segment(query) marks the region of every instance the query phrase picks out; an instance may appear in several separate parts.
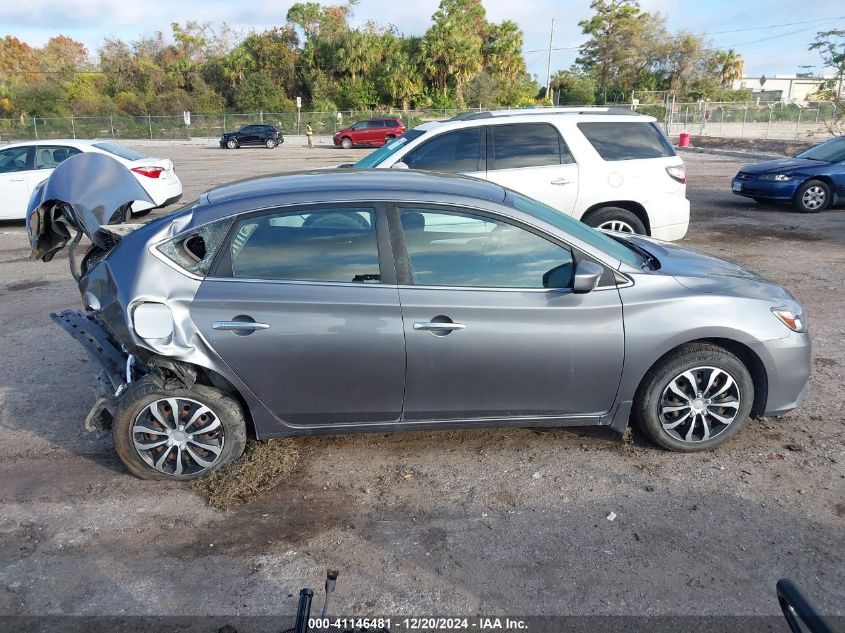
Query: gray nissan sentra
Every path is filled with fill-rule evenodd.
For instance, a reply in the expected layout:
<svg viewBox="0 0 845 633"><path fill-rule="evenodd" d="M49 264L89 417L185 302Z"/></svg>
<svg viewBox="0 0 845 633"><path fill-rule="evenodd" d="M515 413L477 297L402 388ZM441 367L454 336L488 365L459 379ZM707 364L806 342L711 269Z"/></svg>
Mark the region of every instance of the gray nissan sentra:
<svg viewBox="0 0 845 633"><path fill-rule="evenodd" d="M112 430L118 455L133 474L145 478L195 479L238 458L249 434L261 439L295 435L482 427L597 425L623 432L632 420L659 446L676 451L704 451L730 439L750 415L776 416L800 405L810 371L810 342L804 310L788 291L739 266L644 237L601 233L529 198L490 183L470 178L391 170L327 170L243 181L208 192L174 214L137 227L125 224L127 204L147 196L127 170L104 155L83 154L64 161L32 197L27 223L34 257L46 261L85 234L93 244L81 260L71 256L71 270L79 284L84 310L51 315L98 362L97 401L85 421L90 430Z"/></svg>

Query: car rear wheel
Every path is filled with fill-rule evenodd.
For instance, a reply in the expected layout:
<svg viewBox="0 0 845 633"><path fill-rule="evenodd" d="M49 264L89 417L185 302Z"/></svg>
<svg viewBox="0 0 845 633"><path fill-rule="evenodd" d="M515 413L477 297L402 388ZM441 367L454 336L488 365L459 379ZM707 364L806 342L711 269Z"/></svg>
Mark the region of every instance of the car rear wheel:
<svg viewBox="0 0 845 633"><path fill-rule="evenodd" d="M626 209L619 207L603 207L589 213L583 221L591 227L603 230L645 235L647 232L643 222L632 212Z"/></svg>
<svg viewBox="0 0 845 633"><path fill-rule="evenodd" d="M803 184L797 191L793 199L793 204L797 211L808 213L814 213L822 211L828 207L830 203L831 195L830 189L827 184L819 180L810 180Z"/></svg>
<svg viewBox="0 0 845 633"><path fill-rule="evenodd" d="M637 392L632 413L635 421L648 437L662 448L682 452L695 452L709 449L725 442L738 432L750 413L754 397L754 386L748 369L735 355L720 347L708 344L693 344L682 347L663 358L646 375Z"/></svg>
<svg viewBox="0 0 845 633"><path fill-rule="evenodd" d="M268 149L272 149L276 147L277 143L276 143L275 139L270 138L265 140L265 145Z"/></svg>
<svg viewBox="0 0 845 633"><path fill-rule="evenodd" d="M189 389L165 389L152 380L143 379L132 384L120 398L112 427L116 452L123 463L132 474L142 479L190 480L200 478L240 457L244 450L246 441L246 428L244 415L238 402L218 390L199 385Z"/></svg>
<svg viewBox="0 0 845 633"><path fill-rule="evenodd" d="M226 147L229 149L234 149L238 148L238 143L236 139L229 139L226 143Z"/></svg>
<svg viewBox="0 0 845 633"><path fill-rule="evenodd" d="M350 138L348 137L343 137L341 140L341 144L342 148L346 149L350 149L351 148L353 144Z"/></svg>

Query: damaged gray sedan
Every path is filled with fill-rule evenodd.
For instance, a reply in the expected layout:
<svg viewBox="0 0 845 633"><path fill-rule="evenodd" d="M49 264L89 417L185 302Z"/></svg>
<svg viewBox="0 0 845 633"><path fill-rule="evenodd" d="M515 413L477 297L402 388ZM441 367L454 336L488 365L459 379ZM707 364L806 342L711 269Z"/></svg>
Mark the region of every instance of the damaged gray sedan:
<svg viewBox="0 0 845 633"><path fill-rule="evenodd" d="M66 246L85 309L51 315L98 363L97 400L85 423L90 430L111 430L118 455L132 473L143 478L196 479L240 456L248 435L261 439L296 435L478 427L599 425L623 432L633 419L657 445L682 452L709 449L731 438L750 415L778 415L801 404L810 370L810 342L803 308L786 290L738 266L640 236L603 234L520 194L480 180L410 171L328 170L243 181L208 192L176 213L141 226L126 225L128 205L147 196L127 170L104 155L84 154L65 161L32 197L27 222L34 258L49 261ZM73 253L83 234L92 244L79 262Z"/></svg>

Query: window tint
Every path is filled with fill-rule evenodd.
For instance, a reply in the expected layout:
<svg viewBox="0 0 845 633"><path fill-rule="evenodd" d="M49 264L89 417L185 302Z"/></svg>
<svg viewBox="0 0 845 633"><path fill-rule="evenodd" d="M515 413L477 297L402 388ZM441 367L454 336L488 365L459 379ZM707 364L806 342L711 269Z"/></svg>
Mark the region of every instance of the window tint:
<svg viewBox="0 0 845 633"><path fill-rule="evenodd" d="M570 251L524 229L490 218L478 215L440 211L421 208L404 208L399 211L414 284L422 285L473 287L524 288L563 288L570 287L574 268L573 259Z"/></svg>
<svg viewBox="0 0 845 633"><path fill-rule="evenodd" d="M65 146L40 146L39 144L35 154L35 169L52 169L71 156L81 153L79 149Z"/></svg>
<svg viewBox="0 0 845 633"><path fill-rule="evenodd" d="M5 173L23 171L31 168L29 165L28 155L33 147L22 147L10 148L0 151L0 173Z"/></svg>
<svg viewBox="0 0 845 633"><path fill-rule="evenodd" d="M478 127L457 130L441 134L424 143L404 157L403 161L411 168L452 173L465 172L473 172L483 169L480 165L481 155L481 136L483 128Z"/></svg>
<svg viewBox="0 0 845 633"><path fill-rule="evenodd" d="M341 208L315 211L285 212L244 219L239 224L229 247L233 276L242 278L286 280L379 283L380 277L374 210Z"/></svg>
<svg viewBox="0 0 845 633"><path fill-rule="evenodd" d="M573 162L571 157L556 128L550 124L540 123L519 124L490 126L493 141L492 154L492 163L488 168L493 170L498 169L508 169L554 165Z"/></svg>
<svg viewBox="0 0 845 633"><path fill-rule="evenodd" d="M393 119L389 119L385 120L385 127L395 128L400 126L400 124L397 120Z"/></svg>
<svg viewBox="0 0 845 633"><path fill-rule="evenodd" d="M398 151L403 147L420 136L426 133L421 130L413 129L408 131L402 136L393 140L369 154L354 164L355 168L367 168L376 166L382 162L388 157Z"/></svg>
<svg viewBox="0 0 845 633"><path fill-rule="evenodd" d="M147 158L148 156L142 153L111 143L96 143L92 146L125 159L132 161Z"/></svg>
<svg viewBox="0 0 845 633"><path fill-rule="evenodd" d="M585 122L576 124L604 160L610 161L657 158L676 155L672 147L657 127L652 123L606 122Z"/></svg>

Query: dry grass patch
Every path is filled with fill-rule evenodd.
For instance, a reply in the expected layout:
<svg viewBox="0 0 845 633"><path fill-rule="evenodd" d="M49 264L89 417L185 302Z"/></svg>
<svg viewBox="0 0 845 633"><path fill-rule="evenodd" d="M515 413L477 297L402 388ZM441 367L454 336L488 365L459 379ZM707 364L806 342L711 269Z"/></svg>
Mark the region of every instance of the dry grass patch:
<svg viewBox="0 0 845 633"><path fill-rule="evenodd" d="M195 482L193 489L206 498L208 505L217 509L226 510L236 505L246 503L260 496L267 490L278 484L282 477L292 472L299 460L299 454L294 441L290 439L249 442L242 457L234 463L215 471L208 476Z"/></svg>

